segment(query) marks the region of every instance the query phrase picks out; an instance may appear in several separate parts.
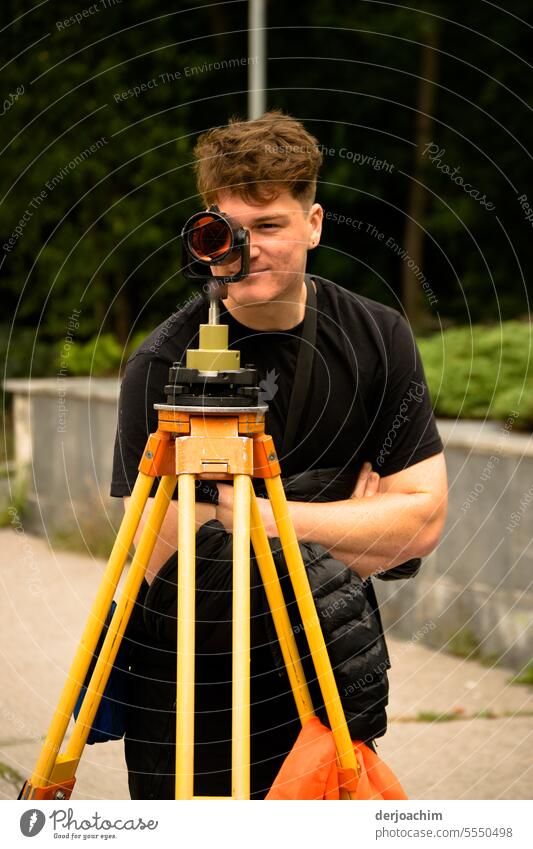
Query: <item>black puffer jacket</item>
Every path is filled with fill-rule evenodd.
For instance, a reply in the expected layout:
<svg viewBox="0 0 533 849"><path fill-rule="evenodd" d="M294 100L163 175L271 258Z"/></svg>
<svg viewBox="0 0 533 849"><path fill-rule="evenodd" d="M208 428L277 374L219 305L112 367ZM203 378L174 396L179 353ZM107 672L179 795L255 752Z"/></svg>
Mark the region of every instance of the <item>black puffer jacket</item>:
<svg viewBox="0 0 533 849"><path fill-rule="evenodd" d="M388 687L386 671L390 666L385 643L362 580L345 565L332 558L321 545L301 542L300 547L352 738L365 740L385 734ZM203 525L196 536L197 556L200 566L197 571L196 648L200 654L231 652L232 580L232 537L216 519ZM170 650L176 646L176 557L164 565L148 591L144 605L144 622L149 635ZM270 540L276 566L308 682L314 684L315 675L304 631L278 538ZM255 560L252 555L252 645L262 618L276 666L284 671L281 652ZM313 702L317 703L318 690L312 685ZM205 568L200 565L207 560Z"/></svg>
<svg viewBox="0 0 533 849"><path fill-rule="evenodd" d="M352 739L370 740L385 733L388 696L387 670L390 664L371 580L364 581L344 564L332 558L324 547L315 543L301 543L300 547ZM196 585L196 649L199 654L231 652L232 584L232 537L217 520L212 520L201 526L196 537L197 566ZM144 626L152 639L171 652L175 652L177 595L176 588L177 566L176 557L172 557L161 569L145 596L143 614ZM329 501L345 499L354 490L353 474L340 473L336 470L313 470L282 480L288 500L308 500ZM292 625L315 706L322 720L326 720L304 631L288 574L279 539L275 538L270 543ZM255 559L251 551L251 575L252 645L266 630L274 660L281 674L286 674L278 641ZM409 574L418 572L419 560L398 568ZM262 481L253 481L257 494L262 495Z"/></svg>

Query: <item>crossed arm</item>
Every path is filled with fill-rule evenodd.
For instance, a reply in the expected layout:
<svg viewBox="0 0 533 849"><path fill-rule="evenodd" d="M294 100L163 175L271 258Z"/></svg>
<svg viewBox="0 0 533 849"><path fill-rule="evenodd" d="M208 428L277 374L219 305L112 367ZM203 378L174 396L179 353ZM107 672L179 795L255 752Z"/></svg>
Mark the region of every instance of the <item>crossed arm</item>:
<svg viewBox="0 0 533 849"><path fill-rule="evenodd" d="M436 547L444 526L447 508L447 480L444 455L440 453L393 475L382 478L365 463L352 496L347 500L325 503L289 501L289 510L299 541L315 541L329 549L333 556L345 563L363 577L398 565L414 557L426 556ZM147 582L151 582L163 564L176 551L178 538L177 519L177 502L173 501L167 513L146 574ZM232 528L233 486L219 483L219 505L196 504L196 528L210 519L218 519L229 532ZM268 536L278 536L269 500L257 499ZM136 545L153 499L149 499L135 539Z"/></svg>
<svg viewBox="0 0 533 849"><path fill-rule="evenodd" d="M328 503L306 502L287 502L298 540L317 542L329 549L334 557L345 563L363 577L398 565L412 558L428 555L436 546L444 528L447 506L447 482L444 455L440 453L396 474L381 478L366 463L361 472L355 489L350 499ZM231 529L231 487L223 484L219 489L218 517L227 529ZM268 536L276 536L277 532L269 500L257 499Z"/></svg>

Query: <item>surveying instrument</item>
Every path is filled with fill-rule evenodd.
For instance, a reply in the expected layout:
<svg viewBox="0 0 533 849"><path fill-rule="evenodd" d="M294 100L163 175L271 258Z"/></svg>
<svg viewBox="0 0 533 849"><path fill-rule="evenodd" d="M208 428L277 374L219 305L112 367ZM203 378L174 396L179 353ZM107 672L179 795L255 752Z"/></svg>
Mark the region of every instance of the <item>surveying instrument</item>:
<svg viewBox="0 0 533 849"><path fill-rule="evenodd" d="M249 232L214 207L191 217L182 231L187 279L206 281L209 298L209 323L200 325L199 348L186 350L186 366L175 363L170 370L166 404L157 404L158 428L149 437L138 468L138 475L89 616L33 774L23 785L19 799L66 800L72 795L77 768L177 483L178 491L177 666L175 799L217 798L250 799L250 543L254 552L302 726L315 714L271 550L251 479L263 478L336 747L337 765L355 779L359 773L355 754L280 476L281 470L272 438L263 431L267 406L261 403L256 370L252 367L240 368L240 351L228 350L228 326L219 323L219 298L227 296L227 285L246 276L249 269ZM195 580L195 480L233 481L232 716L231 797L194 796ZM93 671L87 683L88 672L155 479L160 478L153 504L144 526ZM64 753L59 752L85 681L86 693ZM232 276L214 276L211 267L232 265L239 260L241 268ZM352 793L342 789L341 798L352 799Z"/></svg>

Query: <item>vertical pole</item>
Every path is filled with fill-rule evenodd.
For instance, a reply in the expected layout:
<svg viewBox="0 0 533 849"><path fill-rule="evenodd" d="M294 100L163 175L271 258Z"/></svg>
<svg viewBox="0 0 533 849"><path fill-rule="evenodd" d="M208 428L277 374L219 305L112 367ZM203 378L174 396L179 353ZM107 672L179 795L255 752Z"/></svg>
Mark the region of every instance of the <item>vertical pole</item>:
<svg viewBox="0 0 533 849"><path fill-rule="evenodd" d="M265 111L266 107L266 5L265 0L249 0L248 29L248 120L259 118Z"/></svg>
<svg viewBox="0 0 533 849"><path fill-rule="evenodd" d="M236 474L234 478L233 531L233 576L232 685L232 798L240 800L250 799L250 602L250 480L248 475Z"/></svg>
<svg viewBox="0 0 533 849"><path fill-rule="evenodd" d="M177 617L177 686L176 709L176 774L175 793L176 799L189 800L193 798L194 782L194 685L195 663L195 475L186 473L178 475L178 575L177 582L178 594Z"/></svg>

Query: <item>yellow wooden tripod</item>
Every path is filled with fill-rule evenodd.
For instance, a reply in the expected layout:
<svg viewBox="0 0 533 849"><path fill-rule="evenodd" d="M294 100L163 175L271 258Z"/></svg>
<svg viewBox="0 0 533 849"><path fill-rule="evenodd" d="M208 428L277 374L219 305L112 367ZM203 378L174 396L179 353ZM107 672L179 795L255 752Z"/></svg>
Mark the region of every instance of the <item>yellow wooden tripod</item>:
<svg viewBox="0 0 533 849"><path fill-rule="evenodd" d="M271 436L264 434L265 405L238 406L227 396L220 406L171 403L158 405L158 429L148 439L130 500L33 774L21 790L21 799L69 799L73 790L76 771L173 493L178 483L178 590L176 740L176 799L193 799L194 759L195 565L195 479L234 480L233 526L232 723L232 799L250 799L250 541L254 550L302 725L315 715L269 543L252 486L252 477L264 478L283 551L335 742L339 767L359 773L354 751L282 484L279 465ZM200 327L200 350L187 352L187 367L205 380L240 373L236 352L227 350L227 327L214 322ZM63 754L60 750L75 706L148 499L156 476L161 477L152 508L144 527L72 733ZM230 363L230 372L219 370Z"/></svg>

